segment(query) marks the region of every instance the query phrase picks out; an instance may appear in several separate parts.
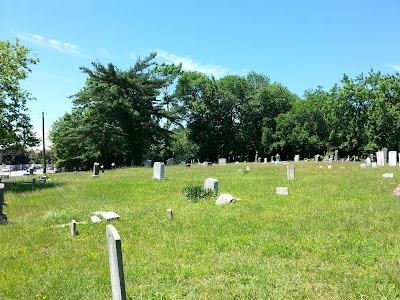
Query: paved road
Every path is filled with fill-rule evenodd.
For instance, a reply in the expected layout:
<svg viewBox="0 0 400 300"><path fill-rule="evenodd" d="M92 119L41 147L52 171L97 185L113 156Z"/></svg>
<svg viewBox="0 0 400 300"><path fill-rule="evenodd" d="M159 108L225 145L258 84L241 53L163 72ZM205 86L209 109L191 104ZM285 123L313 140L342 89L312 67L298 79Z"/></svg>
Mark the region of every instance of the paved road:
<svg viewBox="0 0 400 300"><path fill-rule="evenodd" d="M25 170L18 170L20 171L4 172L0 172L0 175L12 175L9 177L20 177L24 176L29 175L29 171ZM35 169L34 175L42 175L43 173L43 169L37 169L36 171ZM47 173L49 174L53 174L56 172L53 170L47 170Z"/></svg>

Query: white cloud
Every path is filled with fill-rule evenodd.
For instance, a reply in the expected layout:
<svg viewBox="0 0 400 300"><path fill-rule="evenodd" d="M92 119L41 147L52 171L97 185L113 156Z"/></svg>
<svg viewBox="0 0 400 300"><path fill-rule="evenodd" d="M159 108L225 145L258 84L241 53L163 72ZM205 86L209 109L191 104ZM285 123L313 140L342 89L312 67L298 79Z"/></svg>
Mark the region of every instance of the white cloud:
<svg viewBox="0 0 400 300"><path fill-rule="evenodd" d="M228 68L216 65L208 64L202 64L193 60L188 57L181 57L174 54L168 53L162 50L157 50L157 56L171 63L178 64L182 63L183 70L192 71L196 71L217 77L225 75L229 70Z"/></svg>
<svg viewBox="0 0 400 300"><path fill-rule="evenodd" d="M100 49L99 52L100 55L106 58L112 59L113 57L114 59L114 55L109 52L108 50L104 49Z"/></svg>
<svg viewBox="0 0 400 300"><path fill-rule="evenodd" d="M387 66L389 66L389 67L398 72L400 72L400 65L393 65L391 64Z"/></svg>
<svg viewBox="0 0 400 300"><path fill-rule="evenodd" d="M71 55L82 55L82 53L78 50L78 46L74 44L65 42L63 42L53 39L46 39L45 37L35 34L19 34L18 37L19 38L37 45L54 49L61 52Z"/></svg>

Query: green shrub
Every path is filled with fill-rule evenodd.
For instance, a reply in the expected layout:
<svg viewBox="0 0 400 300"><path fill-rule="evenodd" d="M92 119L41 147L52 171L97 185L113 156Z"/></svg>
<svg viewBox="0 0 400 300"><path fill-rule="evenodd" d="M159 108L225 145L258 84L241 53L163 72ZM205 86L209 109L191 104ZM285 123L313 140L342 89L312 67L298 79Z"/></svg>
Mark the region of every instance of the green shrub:
<svg viewBox="0 0 400 300"><path fill-rule="evenodd" d="M183 191L183 192L185 196L188 201L196 201L202 199L208 199L216 195L215 194L211 189L204 189L204 187L200 185L191 184L191 185L186 186Z"/></svg>

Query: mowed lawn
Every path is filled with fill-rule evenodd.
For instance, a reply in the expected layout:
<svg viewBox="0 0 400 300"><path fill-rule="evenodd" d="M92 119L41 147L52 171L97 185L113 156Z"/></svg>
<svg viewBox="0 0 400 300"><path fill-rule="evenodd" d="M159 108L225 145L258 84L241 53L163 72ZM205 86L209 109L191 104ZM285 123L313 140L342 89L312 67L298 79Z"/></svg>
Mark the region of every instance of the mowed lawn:
<svg viewBox="0 0 400 300"><path fill-rule="evenodd" d="M359 168L360 163L332 163L332 169L328 169L328 163L300 162L295 164L296 180L286 180L286 165L245 163L206 167L195 165L190 168L182 166L165 167L166 180L152 180L153 170L149 168L127 168L107 171L95 179L90 172L56 174L50 177L46 185L14 184L6 180L5 200L9 204L4 210L9 219L9 224L0 226L0 299L111 299L111 291L106 234L106 221L91 223L90 218L95 211L113 211L121 216L121 220L112 222L121 236L127 295L128 299L400 299L400 198L393 197L393 191L400 182L400 167ZM216 206L215 199L188 202L181 191L189 184L202 184L208 176L219 180L219 191L241 199L232 204ZM71 236L69 226L59 228L54 225L68 223L73 219L87 224L77 224L78 236ZM276 186L289 188L289 196L276 195ZM167 208L173 209L174 220L166 217ZM395 178L383 178L382 173L393 173ZM251 171L246 174L237 173L248 166ZM22 181L33 180L27 176Z"/></svg>

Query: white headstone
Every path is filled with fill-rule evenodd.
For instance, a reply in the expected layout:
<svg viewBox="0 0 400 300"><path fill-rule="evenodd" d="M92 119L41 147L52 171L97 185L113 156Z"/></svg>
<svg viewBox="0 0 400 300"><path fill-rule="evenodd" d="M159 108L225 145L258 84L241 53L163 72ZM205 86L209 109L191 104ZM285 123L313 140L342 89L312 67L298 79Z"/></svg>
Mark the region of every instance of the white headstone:
<svg viewBox="0 0 400 300"><path fill-rule="evenodd" d="M287 168L287 179L290 180L294 180L295 178L295 167L291 165L288 165Z"/></svg>
<svg viewBox="0 0 400 300"><path fill-rule="evenodd" d="M394 178L394 177L393 173L384 173L383 176L383 178Z"/></svg>
<svg viewBox="0 0 400 300"><path fill-rule="evenodd" d="M113 225L106 225L106 233L108 245L109 260L111 280L112 294L112 300L126 300L125 282L124 275L122 255L121 239L117 231Z"/></svg>
<svg viewBox="0 0 400 300"><path fill-rule="evenodd" d="M166 212L167 217L173 219L173 213L171 209L167 209Z"/></svg>
<svg viewBox="0 0 400 300"><path fill-rule="evenodd" d="M226 165L227 163L227 159L225 158L219 158L218 160L218 164L221 165Z"/></svg>
<svg viewBox="0 0 400 300"><path fill-rule="evenodd" d="M267 158L264 158L264 163L267 163Z"/></svg>
<svg viewBox="0 0 400 300"><path fill-rule="evenodd" d="M377 162L372 162L371 164L372 168L377 168Z"/></svg>
<svg viewBox="0 0 400 300"><path fill-rule="evenodd" d="M364 163L363 162L360 166L360 168L366 168L368 166Z"/></svg>
<svg viewBox="0 0 400 300"><path fill-rule="evenodd" d="M288 187L277 187L276 190L276 194L281 195L288 195Z"/></svg>
<svg viewBox="0 0 400 300"><path fill-rule="evenodd" d="M94 223L101 222L101 219L97 216L91 216L91 221Z"/></svg>
<svg viewBox="0 0 400 300"><path fill-rule="evenodd" d="M294 156L294 162L299 162L300 161L300 157L298 154Z"/></svg>
<svg viewBox="0 0 400 300"><path fill-rule="evenodd" d="M328 165L328 169L332 169L332 165Z"/></svg>
<svg viewBox="0 0 400 300"><path fill-rule="evenodd" d="M165 179L164 174L165 166L163 162L155 162L153 168L153 179L161 180Z"/></svg>
<svg viewBox="0 0 400 300"><path fill-rule="evenodd" d="M365 161L366 166L371 166L372 162L370 157L367 157Z"/></svg>
<svg viewBox="0 0 400 300"><path fill-rule="evenodd" d="M389 151L389 160L388 162L389 166L395 166L393 167L397 166L397 151Z"/></svg>
<svg viewBox="0 0 400 300"><path fill-rule="evenodd" d="M100 212L99 214L105 219L108 221L117 220L121 219L120 218L120 216L114 212Z"/></svg>
<svg viewBox="0 0 400 300"><path fill-rule="evenodd" d="M380 166L384 166L385 164L384 156L384 152L382 151L378 151L377 153L376 151L377 161L377 165Z"/></svg>
<svg viewBox="0 0 400 300"><path fill-rule="evenodd" d="M207 178L204 182L204 189L210 189L216 194L218 194L218 180L217 180L213 178Z"/></svg>
<svg viewBox="0 0 400 300"><path fill-rule="evenodd" d="M220 205L225 204L232 202L233 202L234 199L232 195L228 194L221 194L216 201L216 205Z"/></svg>

